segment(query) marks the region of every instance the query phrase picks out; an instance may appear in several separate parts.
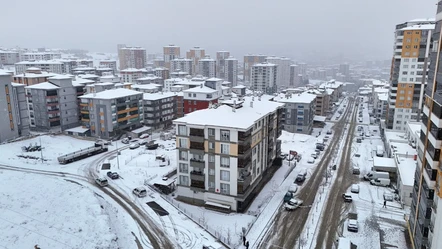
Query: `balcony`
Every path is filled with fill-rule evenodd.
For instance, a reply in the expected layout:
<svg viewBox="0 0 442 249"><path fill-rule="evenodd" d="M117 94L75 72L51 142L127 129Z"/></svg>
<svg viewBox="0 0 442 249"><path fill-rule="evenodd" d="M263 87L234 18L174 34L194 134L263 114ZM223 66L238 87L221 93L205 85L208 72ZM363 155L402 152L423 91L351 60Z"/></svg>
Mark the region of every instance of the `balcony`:
<svg viewBox="0 0 442 249"><path fill-rule="evenodd" d="M58 116L54 117L49 117L49 122L51 122L60 121L60 117Z"/></svg>
<svg viewBox="0 0 442 249"><path fill-rule="evenodd" d="M190 186L191 190L196 191L205 191L205 182L203 181L191 180L191 182Z"/></svg>
<svg viewBox="0 0 442 249"><path fill-rule="evenodd" d="M195 170L190 172L190 178L191 180L200 181L204 182L205 180L205 174L201 171L195 171Z"/></svg>
<svg viewBox="0 0 442 249"><path fill-rule="evenodd" d="M205 161L203 160L195 159L191 158L193 159L190 159L190 166L193 167L199 168L201 169L205 168Z"/></svg>
<svg viewBox="0 0 442 249"><path fill-rule="evenodd" d="M59 102L57 101L49 101L51 102L47 102L47 106L55 106L59 104Z"/></svg>
<svg viewBox="0 0 442 249"><path fill-rule="evenodd" d="M58 109L50 109L52 110L48 110L48 114L59 114L60 112L60 110Z"/></svg>
<svg viewBox="0 0 442 249"><path fill-rule="evenodd" d="M246 155L251 153L251 144L250 142L245 144L240 144L238 147L238 154L242 155Z"/></svg>
<svg viewBox="0 0 442 249"><path fill-rule="evenodd" d="M243 142L247 142L250 141L252 136L251 135L251 130L249 130L245 132L238 132L238 141L239 143Z"/></svg>
<svg viewBox="0 0 442 249"><path fill-rule="evenodd" d="M190 130L189 135L191 136L204 137L204 130L202 129L190 128Z"/></svg>
<svg viewBox="0 0 442 249"><path fill-rule="evenodd" d="M196 154L201 154L201 151L203 154L205 149L204 146L204 142L197 142L191 141L190 144L190 150L197 151L196 152ZM190 152L193 153L192 151Z"/></svg>
<svg viewBox="0 0 442 249"><path fill-rule="evenodd" d="M237 182L237 188L238 194L244 194L247 190L249 188L252 178L251 173L249 172L246 174L240 175Z"/></svg>
<svg viewBox="0 0 442 249"><path fill-rule="evenodd" d="M251 164L251 155L248 156L243 158L239 157L238 160L238 168L246 168L250 166Z"/></svg>

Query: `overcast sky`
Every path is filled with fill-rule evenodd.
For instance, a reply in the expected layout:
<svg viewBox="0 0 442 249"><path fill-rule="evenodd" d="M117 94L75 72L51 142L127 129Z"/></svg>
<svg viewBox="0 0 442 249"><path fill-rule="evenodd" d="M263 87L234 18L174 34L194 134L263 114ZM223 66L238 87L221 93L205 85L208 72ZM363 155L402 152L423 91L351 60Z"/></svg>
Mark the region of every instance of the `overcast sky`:
<svg viewBox="0 0 442 249"><path fill-rule="evenodd" d="M234 56L239 58L248 53L260 53L271 55L285 56L300 60L313 58L324 59L334 57L356 59L363 55L365 59L389 59L392 55L394 29L396 24L418 18L436 17L436 0L274 0L217 0L79 0L71 1L49 0L21 0L3 2L0 18L1 27L0 46L76 48L82 48L98 52L116 52L116 44L121 43L146 47L148 52L162 52L162 46L169 44L181 45L181 54L193 46L201 46L213 56L217 50L229 50Z"/></svg>

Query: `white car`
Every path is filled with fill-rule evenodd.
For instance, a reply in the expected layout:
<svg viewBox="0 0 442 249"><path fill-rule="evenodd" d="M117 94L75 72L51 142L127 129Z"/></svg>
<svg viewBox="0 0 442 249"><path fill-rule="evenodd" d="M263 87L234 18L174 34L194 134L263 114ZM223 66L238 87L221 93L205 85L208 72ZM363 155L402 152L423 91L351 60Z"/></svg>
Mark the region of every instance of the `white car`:
<svg viewBox="0 0 442 249"><path fill-rule="evenodd" d="M312 157L310 157L307 161L308 163L313 164L315 161L316 160Z"/></svg>
<svg viewBox="0 0 442 249"><path fill-rule="evenodd" d="M299 206L303 204L303 201L299 199L295 198L293 198L285 204L284 207L287 211L292 211L299 207Z"/></svg>
<svg viewBox="0 0 442 249"><path fill-rule="evenodd" d="M347 227L347 230L353 232L358 232L358 224L357 220L353 219L349 219Z"/></svg>
<svg viewBox="0 0 442 249"><path fill-rule="evenodd" d="M130 144L129 148L131 149L135 149L140 147L140 144L137 142Z"/></svg>
<svg viewBox="0 0 442 249"><path fill-rule="evenodd" d="M138 137L141 139L147 138L151 135L148 134L143 134Z"/></svg>
<svg viewBox="0 0 442 249"><path fill-rule="evenodd" d="M359 185L357 184L353 184L351 187L351 192L354 193L359 193Z"/></svg>
<svg viewBox="0 0 442 249"><path fill-rule="evenodd" d="M147 196L147 190L143 187L138 187L134 189L133 190L133 195L134 193L137 197L142 198L146 196Z"/></svg>
<svg viewBox="0 0 442 249"><path fill-rule="evenodd" d="M293 194L295 194L296 193L298 189L298 184L297 186L296 182L295 182L291 184L288 191L292 193Z"/></svg>

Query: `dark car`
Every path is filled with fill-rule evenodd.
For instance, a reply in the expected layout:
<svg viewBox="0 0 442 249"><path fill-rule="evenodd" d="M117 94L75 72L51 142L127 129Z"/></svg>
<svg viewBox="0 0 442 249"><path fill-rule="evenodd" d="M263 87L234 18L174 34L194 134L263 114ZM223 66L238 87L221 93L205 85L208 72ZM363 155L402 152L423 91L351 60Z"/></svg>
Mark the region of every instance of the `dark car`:
<svg viewBox="0 0 442 249"><path fill-rule="evenodd" d="M293 194L291 192L287 192L284 197L284 203L288 202L289 201L293 198Z"/></svg>
<svg viewBox="0 0 442 249"><path fill-rule="evenodd" d="M108 173L107 171L107 176L112 179L118 179L119 177L118 173L117 172L113 172L109 171Z"/></svg>
<svg viewBox="0 0 442 249"><path fill-rule="evenodd" d="M306 178L305 175L301 174L298 174L298 175L295 180L296 183L303 183L304 182Z"/></svg>

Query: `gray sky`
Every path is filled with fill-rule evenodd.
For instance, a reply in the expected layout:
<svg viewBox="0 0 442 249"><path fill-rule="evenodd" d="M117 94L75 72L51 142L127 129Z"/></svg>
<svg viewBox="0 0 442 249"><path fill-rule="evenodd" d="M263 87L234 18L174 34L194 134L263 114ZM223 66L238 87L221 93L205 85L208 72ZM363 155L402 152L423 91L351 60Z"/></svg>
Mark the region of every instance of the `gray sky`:
<svg viewBox="0 0 442 249"><path fill-rule="evenodd" d="M20 0L3 3L0 21L3 25L1 31L0 46L82 48L98 52L116 52L116 43L144 46L148 52L162 52L162 45L173 44L180 45L182 54L191 47L200 46L206 49L212 57L217 50L228 50L240 60L245 53L259 53L289 57L302 60L314 57L321 59L333 58L356 59L363 55L365 59L389 59L392 55L394 24L417 18L434 17L436 12L436 0L278 0L271 1L255 0L155 0L81 0L71 1L49 0Z"/></svg>

